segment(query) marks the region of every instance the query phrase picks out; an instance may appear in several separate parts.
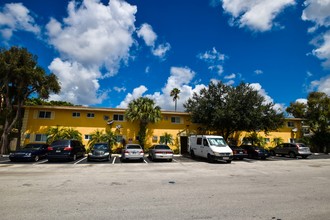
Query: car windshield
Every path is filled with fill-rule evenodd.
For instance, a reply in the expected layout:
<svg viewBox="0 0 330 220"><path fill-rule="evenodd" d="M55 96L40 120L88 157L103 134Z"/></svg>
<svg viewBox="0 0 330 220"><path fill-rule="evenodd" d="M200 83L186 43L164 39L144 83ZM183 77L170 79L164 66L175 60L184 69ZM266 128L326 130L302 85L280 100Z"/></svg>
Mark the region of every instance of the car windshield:
<svg viewBox="0 0 330 220"><path fill-rule="evenodd" d="M93 147L94 150L107 150L108 148L106 144L95 144Z"/></svg>
<svg viewBox="0 0 330 220"><path fill-rule="evenodd" d="M210 144L214 146L222 147L226 146L226 143L224 139L222 138L207 138Z"/></svg>
<svg viewBox="0 0 330 220"><path fill-rule="evenodd" d="M169 146L165 145L157 145L156 144L155 149L168 149L166 150L170 149Z"/></svg>
<svg viewBox="0 0 330 220"><path fill-rule="evenodd" d="M61 146L65 146L69 145L69 140L63 140L59 141L54 141L51 145L54 147Z"/></svg>
<svg viewBox="0 0 330 220"><path fill-rule="evenodd" d="M128 145L127 144L126 149L141 149L140 145Z"/></svg>
<svg viewBox="0 0 330 220"><path fill-rule="evenodd" d="M40 145L28 144L23 148L26 149L39 149L42 147Z"/></svg>

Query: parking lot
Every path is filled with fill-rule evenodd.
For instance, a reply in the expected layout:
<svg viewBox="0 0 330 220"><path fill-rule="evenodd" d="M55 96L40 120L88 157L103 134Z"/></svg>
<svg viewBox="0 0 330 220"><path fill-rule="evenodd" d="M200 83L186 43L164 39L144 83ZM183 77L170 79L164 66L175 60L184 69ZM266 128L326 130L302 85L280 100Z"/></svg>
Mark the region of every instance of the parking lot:
<svg viewBox="0 0 330 220"><path fill-rule="evenodd" d="M265 160L252 160L234 161L230 164L220 162L210 163L202 159L193 159L183 156L176 156L172 162L156 162L150 161L146 157L144 162L133 162L121 163L117 155L113 155L112 159L108 162L87 162L85 157L75 161L50 163L45 160L37 163L29 162L9 162L7 158L1 158L0 169L1 194L0 213L1 219L120 219L230 219L264 219L268 220L313 219L329 219L330 213L330 191L329 187L330 177L330 159L328 155L314 155L307 159L295 159L284 157L272 157Z"/></svg>
<svg viewBox="0 0 330 220"><path fill-rule="evenodd" d="M43 164L51 164L62 163L79 165L80 164L111 164L134 163L142 163L138 161L130 161L120 162L120 154L113 154L110 161L92 161L88 162L87 157L79 158L74 161L66 161L50 162L46 159L41 160L37 162L12 162L5 156L0 158L0 164L30 164L34 165ZM207 163L207 160L202 158L196 158L192 159L189 155L174 155L173 162L161 161L153 161L146 156L145 155L143 163L147 164L158 163L186 163L193 162L191 163L198 162ZM309 160L326 159L330 159L330 154L314 154L307 158L308 159L303 159L300 157L295 158L291 158L287 156L281 157L283 156L272 156L264 160L260 160L267 162L267 161L290 160ZM233 163L252 163L258 160L254 159L244 158L244 160L233 160ZM221 164L221 161L217 162L217 163Z"/></svg>

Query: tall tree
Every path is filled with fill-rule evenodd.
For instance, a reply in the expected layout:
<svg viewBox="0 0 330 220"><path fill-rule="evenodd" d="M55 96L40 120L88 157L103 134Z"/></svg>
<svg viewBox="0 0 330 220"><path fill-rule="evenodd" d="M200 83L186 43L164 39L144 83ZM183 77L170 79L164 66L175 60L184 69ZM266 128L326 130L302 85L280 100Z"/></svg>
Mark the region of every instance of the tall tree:
<svg viewBox="0 0 330 220"><path fill-rule="evenodd" d="M155 105L154 101L146 97L141 97L137 99L135 99L129 103L128 108L125 113L125 118L129 121L135 122L135 121L139 122L140 127L139 130L138 137L139 135L139 141L140 145L144 148L146 137L147 131L147 127L149 123L155 123L161 120L161 111L159 106L155 106Z"/></svg>
<svg viewBox="0 0 330 220"><path fill-rule="evenodd" d="M73 139L77 140L82 141L82 134L77 130L72 128L56 126L57 127L50 127L48 128L46 133L47 137L47 143L49 143L49 144L56 140L65 139Z"/></svg>
<svg viewBox="0 0 330 220"><path fill-rule="evenodd" d="M262 96L248 84L242 83L236 87L233 87L220 82L216 84L211 82L208 87L201 90L199 94L195 93L193 95L184 105L186 111L191 113L192 121L200 124L210 131L216 131L222 135L226 140L236 131L244 131L251 132L261 130L267 132L278 128L283 125L284 119L283 113L279 113L274 110L274 103L266 103L264 97Z"/></svg>
<svg viewBox="0 0 330 220"><path fill-rule="evenodd" d="M305 124L308 125L313 134L311 140L312 144L318 148L315 150L326 152L330 152L330 97L326 94L322 92L311 92L308 96L307 100L307 104L297 102L291 103L289 107L286 110L287 112L292 114L294 117L298 117L306 119Z"/></svg>
<svg viewBox="0 0 330 220"><path fill-rule="evenodd" d="M116 142L116 135L110 130L106 130L105 134L104 131L105 130L100 130L96 129L91 135L91 138L88 143L88 145L89 147L95 144L96 143L103 142L107 142L111 148Z"/></svg>
<svg viewBox="0 0 330 220"><path fill-rule="evenodd" d="M48 98L51 92L56 93L60 92L60 86L55 75L53 74L47 74L43 68L37 65L37 57L28 52L26 48L12 47L8 50L2 49L0 51L0 107L1 115L3 118L3 126L0 143L1 147L1 154L2 154L8 151L9 141L8 137L10 134L21 114L22 108L29 96L36 95L44 99Z"/></svg>
<svg viewBox="0 0 330 220"><path fill-rule="evenodd" d="M179 94L181 91L177 88L175 88L171 91L170 96L173 97L173 101L175 102L175 112L177 109L177 101L179 98Z"/></svg>

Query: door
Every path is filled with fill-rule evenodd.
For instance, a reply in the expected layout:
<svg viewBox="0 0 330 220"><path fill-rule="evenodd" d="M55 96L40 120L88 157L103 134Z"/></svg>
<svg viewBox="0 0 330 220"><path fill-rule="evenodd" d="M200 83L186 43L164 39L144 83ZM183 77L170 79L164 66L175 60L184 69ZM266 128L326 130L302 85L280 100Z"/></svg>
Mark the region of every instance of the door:
<svg viewBox="0 0 330 220"><path fill-rule="evenodd" d="M186 154L189 153L188 150L188 137L186 136L180 136L180 140L181 152L178 153L182 154Z"/></svg>

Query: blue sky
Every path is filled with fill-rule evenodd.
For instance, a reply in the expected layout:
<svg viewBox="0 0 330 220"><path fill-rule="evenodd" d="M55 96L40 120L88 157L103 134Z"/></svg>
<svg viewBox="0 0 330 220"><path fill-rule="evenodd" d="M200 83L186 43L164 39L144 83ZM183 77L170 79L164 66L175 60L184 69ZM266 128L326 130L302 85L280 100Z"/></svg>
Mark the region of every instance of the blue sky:
<svg viewBox="0 0 330 220"><path fill-rule="evenodd" d="M24 47L37 56L39 63L47 72L56 74L60 81L62 89L60 94L52 95L49 99L67 101L75 104L99 107L126 107L130 101L141 96L152 98L164 110L174 110L174 103L169 92L174 88L180 88L178 110L183 110L183 104L194 93L207 86L210 81L219 81L235 86L242 82L248 83L265 97L265 101L275 103L276 109L283 110L293 101L305 102L309 91L320 91L330 95L330 0L166 0L109 0L81 0L77 1L59 0L54 1L34 0L2 0L0 4L0 46L7 48L14 45Z"/></svg>

